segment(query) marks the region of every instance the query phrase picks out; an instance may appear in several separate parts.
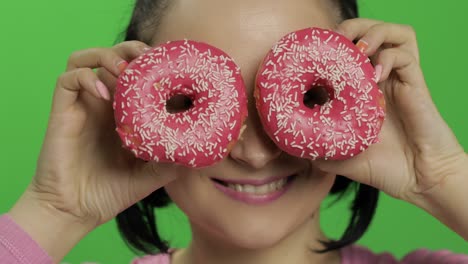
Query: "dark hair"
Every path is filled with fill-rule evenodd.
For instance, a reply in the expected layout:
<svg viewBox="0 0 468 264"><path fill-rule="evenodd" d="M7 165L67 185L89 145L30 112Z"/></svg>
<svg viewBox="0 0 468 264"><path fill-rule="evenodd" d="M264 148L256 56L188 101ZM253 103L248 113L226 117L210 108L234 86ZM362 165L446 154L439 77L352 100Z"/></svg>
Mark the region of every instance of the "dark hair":
<svg viewBox="0 0 468 264"><path fill-rule="evenodd" d="M159 252L167 253L169 246L167 242L162 240L158 232L156 220L155 209L167 206L170 202L170 198L162 187L149 195L149 196L117 215L116 220L120 234L132 250L140 251L146 254L153 254ZM350 208L351 212L351 218L347 227L344 233L339 240L321 241L325 248L324 250L315 250L322 253L342 248L355 242L360 239L368 228L375 213L378 201L379 191L373 187L352 181L342 176L337 177L331 189L330 194L337 196L336 201L342 198L350 189L354 187L355 197ZM165 10L168 6L168 0L136 0L134 11L124 37L124 41L135 40L143 41L149 44L150 40L144 32L154 32L156 29ZM346 19L358 17L357 0L335 0L339 6L342 19Z"/></svg>

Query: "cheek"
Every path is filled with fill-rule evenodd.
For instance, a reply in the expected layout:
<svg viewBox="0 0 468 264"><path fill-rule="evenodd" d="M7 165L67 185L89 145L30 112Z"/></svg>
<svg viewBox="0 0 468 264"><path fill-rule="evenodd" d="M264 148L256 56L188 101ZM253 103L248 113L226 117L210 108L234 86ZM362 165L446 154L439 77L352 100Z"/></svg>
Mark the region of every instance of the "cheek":
<svg viewBox="0 0 468 264"><path fill-rule="evenodd" d="M181 208L185 207L183 202L190 200L190 197L193 197L192 193L194 192L193 187L193 182L192 184L190 183L194 180L189 179L193 177L192 175L183 175L180 177L168 184L164 187L173 202L174 201Z"/></svg>
<svg viewBox="0 0 468 264"><path fill-rule="evenodd" d="M176 179L165 186L164 187L167 193L171 199L176 205L182 209L186 207L190 204L190 200L196 197L196 193L199 188L199 172L196 170L180 166L171 169L160 173L174 173L178 176Z"/></svg>
<svg viewBox="0 0 468 264"><path fill-rule="evenodd" d="M187 217L190 223L193 233L193 229L202 230L203 236L209 234L214 235L219 239L223 239L224 236L219 234L225 233L225 230L231 227L236 227L236 223L229 220L229 207L222 203L218 202L219 197L210 186L210 180L201 178L196 175L185 175L181 178L179 178L165 186L165 190L171 199L177 206Z"/></svg>
<svg viewBox="0 0 468 264"><path fill-rule="evenodd" d="M332 187L336 177L336 175L322 172L319 172L306 178L300 185L296 199L298 205L294 208L299 216L305 217L309 216L319 210L320 206L322 202L326 197L329 193Z"/></svg>
<svg viewBox="0 0 468 264"><path fill-rule="evenodd" d="M194 172L182 175L172 182L166 185L165 189L167 193L173 202L192 220L203 216L203 212L210 203L209 190L207 183L208 179L203 179L196 173L192 173Z"/></svg>
<svg viewBox="0 0 468 264"><path fill-rule="evenodd" d="M327 196L333 185L337 175L319 171L314 173L308 177L307 177L305 181L304 186L305 191L310 191L309 196L319 203Z"/></svg>

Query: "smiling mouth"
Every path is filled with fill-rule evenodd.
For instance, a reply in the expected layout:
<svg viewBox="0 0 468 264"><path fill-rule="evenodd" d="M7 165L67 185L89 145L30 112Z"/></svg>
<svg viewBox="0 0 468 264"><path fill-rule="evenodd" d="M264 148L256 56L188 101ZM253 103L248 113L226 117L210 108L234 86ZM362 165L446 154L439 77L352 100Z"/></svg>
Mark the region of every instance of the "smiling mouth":
<svg viewBox="0 0 468 264"><path fill-rule="evenodd" d="M235 183L226 182L218 179L212 178L212 180L221 185L237 192L256 195L262 195L271 193L275 192L284 188L292 182L297 176L297 174L296 174L283 178L282 178L272 182L260 185L241 184Z"/></svg>

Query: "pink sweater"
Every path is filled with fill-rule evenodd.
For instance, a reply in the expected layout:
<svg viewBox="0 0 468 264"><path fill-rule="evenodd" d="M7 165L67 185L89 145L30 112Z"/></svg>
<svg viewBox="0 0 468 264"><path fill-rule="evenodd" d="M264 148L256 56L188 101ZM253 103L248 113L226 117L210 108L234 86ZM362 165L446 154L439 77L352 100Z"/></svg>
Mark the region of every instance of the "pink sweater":
<svg viewBox="0 0 468 264"><path fill-rule="evenodd" d="M42 248L7 215L4 215L0 217L0 263L11 264L49 264L53 261ZM344 247L341 251L342 264L393 264L397 263L406 264L468 264L468 255L458 255L445 250L432 252L424 249L414 251L408 254L400 261L388 253L376 254L365 248L355 245ZM160 254L158 255L146 256L134 260L131 264L170 264L170 255L166 254Z"/></svg>

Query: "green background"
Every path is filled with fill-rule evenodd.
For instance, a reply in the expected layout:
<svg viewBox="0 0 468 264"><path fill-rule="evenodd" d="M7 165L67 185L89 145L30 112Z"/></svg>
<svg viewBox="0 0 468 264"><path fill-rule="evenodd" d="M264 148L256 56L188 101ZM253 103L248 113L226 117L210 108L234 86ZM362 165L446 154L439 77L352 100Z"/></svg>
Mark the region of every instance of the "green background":
<svg viewBox="0 0 468 264"><path fill-rule="evenodd" d="M56 79L63 71L68 57L73 51L96 46L111 46L128 21L133 1L125 0L31 1L0 1L0 83L2 92L0 98L0 137L1 141L0 164L0 212L6 212L12 206L31 179L46 127L52 94ZM412 25L417 32L425 76L436 104L464 147L468 149L467 99L468 91L466 83L467 41L467 20L468 2L456 0L437 1L417 0L370 1L360 1L361 16L393 22ZM369 231L360 242L377 252L388 251L400 257L409 251L418 248L445 249L468 254L468 245L464 240L426 213L409 204L382 196L377 215ZM83 263L87 261L101 263L127 263L135 256L121 241L113 221L90 233L65 259L64 263ZM171 208L160 214L165 237L173 241L175 247L185 246L190 238L186 218L175 208ZM348 220L347 203L338 203L328 209L324 207L322 224L326 232L333 237L341 234Z"/></svg>

